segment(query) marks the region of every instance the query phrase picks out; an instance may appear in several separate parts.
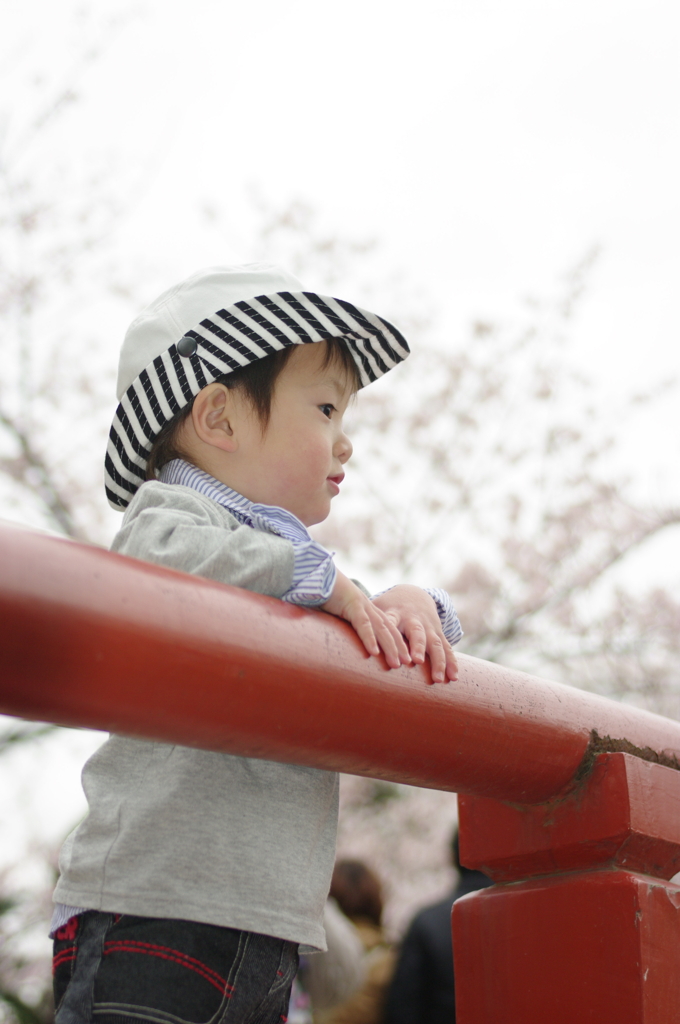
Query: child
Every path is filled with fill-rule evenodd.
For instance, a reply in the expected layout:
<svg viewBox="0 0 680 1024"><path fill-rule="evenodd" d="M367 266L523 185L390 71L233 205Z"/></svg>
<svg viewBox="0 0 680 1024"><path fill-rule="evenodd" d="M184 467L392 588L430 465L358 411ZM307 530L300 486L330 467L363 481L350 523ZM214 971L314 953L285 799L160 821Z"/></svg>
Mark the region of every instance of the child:
<svg viewBox="0 0 680 1024"><path fill-rule="evenodd" d="M350 621L370 655L383 652L390 668L430 659L433 682L457 678L452 646L462 634L447 594L399 585L374 599L335 568L332 556L309 536L307 527L326 519L353 449L341 423L353 392L384 374L409 354L404 338L387 322L346 302L303 291L298 281L269 264L203 270L161 296L132 323L122 347L118 383L119 400L106 456L106 490L111 505L127 511L112 550L302 605L315 606ZM284 1020L299 952L325 949L322 918L334 860L338 781L334 773L112 735L87 764L82 775L90 812L62 849L53 922L56 1024L121 1024L128 1021L277 1023Z"/></svg>

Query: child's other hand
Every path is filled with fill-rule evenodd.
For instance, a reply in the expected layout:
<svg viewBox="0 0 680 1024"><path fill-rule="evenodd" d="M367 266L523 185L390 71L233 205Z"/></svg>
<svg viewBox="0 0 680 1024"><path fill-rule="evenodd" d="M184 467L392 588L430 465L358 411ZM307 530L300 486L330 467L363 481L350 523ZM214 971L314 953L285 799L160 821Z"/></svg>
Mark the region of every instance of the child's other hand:
<svg viewBox="0 0 680 1024"><path fill-rule="evenodd" d="M356 585L338 570L335 585L328 601L320 607L325 611L347 620L355 630L370 655L379 655L381 648L384 653L388 664L392 668L398 668L402 664L412 664L405 641L394 620L368 599Z"/></svg>
<svg viewBox="0 0 680 1024"><path fill-rule="evenodd" d="M443 682L454 681L459 677L456 657L451 646L443 633L436 604L431 596L419 587L408 585L398 585L373 600L373 604L382 610L408 642L411 657L416 664L424 663L426 655L430 657L432 682Z"/></svg>

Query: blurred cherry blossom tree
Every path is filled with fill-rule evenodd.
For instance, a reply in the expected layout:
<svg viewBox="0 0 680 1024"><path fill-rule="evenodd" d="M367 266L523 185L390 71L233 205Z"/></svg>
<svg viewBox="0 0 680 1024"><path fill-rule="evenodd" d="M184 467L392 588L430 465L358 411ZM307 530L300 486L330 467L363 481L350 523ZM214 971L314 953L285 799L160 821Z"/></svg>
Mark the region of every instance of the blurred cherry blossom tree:
<svg viewBox="0 0 680 1024"><path fill-rule="evenodd" d="M32 851L37 872L32 885L17 884L11 869L0 872L0 1024L49 1024L53 1019L53 1002L51 992L51 968L49 946L45 941L46 922L51 916L51 897L56 878L56 863L54 850L39 849Z"/></svg>
<svg viewBox="0 0 680 1024"><path fill-rule="evenodd" d="M466 632L461 651L582 686L673 716L680 714L680 694L674 681L680 641L680 604L663 584L625 585L621 570L651 542L678 529L680 498L669 471L666 501L650 503L639 484L636 463L627 456L621 436L666 393L675 394L675 382L661 381L653 392L606 400L574 355L571 342L599 255L595 248L557 282L551 297L523 302L508 324L481 320L471 325L467 337L451 337L429 312L433 298L410 292L402 276L385 277L381 250L375 243L343 241L320 230L315 212L301 201L280 211L259 200L261 250L294 266L301 279L332 290L339 285L338 265L352 281L352 295L373 305L405 331L414 352L404 365L361 394L348 426L356 450L330 520L315 529L318 536L356 571L383 587L397 580L443 585L454 597Z"/></svg>
<svg viewBox="0 0 680 1024"><path fill-rule="evenodd" d="M138 298L117 264L112 247L115 230L135 188L118 170L114 153L88 151L86 162L73 143L87 138L87 123L79 123L84 81L130 17L124 10L110 17L81 6L74 15L61 54L46 68L25 39L18 40L0 72L7 100L0 110L0 463L0 514L83 540L102 540L106 535L104 502L94 498L102 478L97 440L104 432L113 390L113 362L106 351L105 325L116 302L133 309Z"/></svg>
<svg viewBox="0 0 680 1024"><path fill-rule="evenodd" d="M640 498L632 465L622 469L614 427L657 398L659 393L632 397L610 413L609 430L593 384L569 359L569 330L593 260L592 255L565 278L562 291L549 302L531 305L523 322L510 327L477 322L464 343L417 345L413 358L381 388L362 396L352 433L358 453L344 504L319 532L325 542L382 580L433 580L454 595L466 632L461 651L590 688L670 715L680 712L675 676L679 644L680 605L662 586L625 589L616 571L650 540L679 526L680 502L650 505Z"/></svg>

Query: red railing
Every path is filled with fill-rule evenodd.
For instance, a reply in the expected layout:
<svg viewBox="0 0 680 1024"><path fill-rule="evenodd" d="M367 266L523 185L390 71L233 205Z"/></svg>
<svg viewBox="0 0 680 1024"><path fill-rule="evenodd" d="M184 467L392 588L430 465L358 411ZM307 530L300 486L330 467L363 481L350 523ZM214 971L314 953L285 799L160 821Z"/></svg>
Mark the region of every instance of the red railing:
<svg viewBox="0 0 680 1024"><path fill-rule="evenodd" d="M680 1019L680 888L666 881L680 869L680 724L585 693L461 655L457 684L430 686L424 669L388 670L382 660L366 657L351 629L330 616L65 541L5 527L0 528L0 712L27 718L95 728L459 792L462 861L487 871L499 884L456 903L454 930L459 1024L676 1024Z"/></svg>

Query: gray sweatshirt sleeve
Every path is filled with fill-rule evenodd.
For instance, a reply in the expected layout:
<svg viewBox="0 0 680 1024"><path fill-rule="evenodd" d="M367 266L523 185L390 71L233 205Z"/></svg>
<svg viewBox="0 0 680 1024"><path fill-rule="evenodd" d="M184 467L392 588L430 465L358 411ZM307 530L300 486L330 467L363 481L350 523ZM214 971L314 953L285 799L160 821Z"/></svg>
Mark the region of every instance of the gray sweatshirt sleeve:
<svg viewBox="0 0 680 1024"><path fill-rule="evenodd" d="M278 536L240 524L228 511L206 497L184 486L150 482L139 489L127 511L121 529L113 540L112 551L270 596L281 597L293 584L294 550L292 542Z"/></svg>

